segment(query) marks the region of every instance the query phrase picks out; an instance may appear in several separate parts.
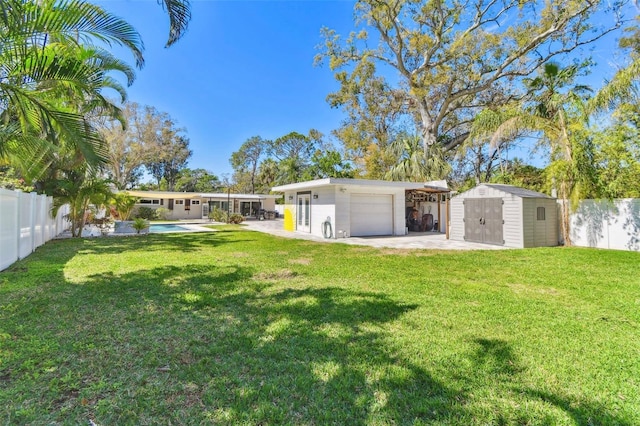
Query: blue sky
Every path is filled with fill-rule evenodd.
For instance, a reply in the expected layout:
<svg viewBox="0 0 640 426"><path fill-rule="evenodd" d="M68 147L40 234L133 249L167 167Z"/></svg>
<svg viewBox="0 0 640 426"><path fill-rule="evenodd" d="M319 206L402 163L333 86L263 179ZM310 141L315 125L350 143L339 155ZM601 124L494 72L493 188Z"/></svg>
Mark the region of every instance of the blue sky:
<svg viewBox="0 0 640 426"><path fill-rule="evenodd" d="M327 135L338 126L342 116L340 111L331 109L324 99L338 87L328 66L315 67L313 63L317 45L321 43L320 30L324 25L347 34L353 26L353 3L349 1L212 1L196 0L192 2L192 20L185 36L171 48L164 48L168 33L168 18L154 0L110 0L99 2L106 9L130 22L142 35L145 45L145 67L137 72L137 80L128 90L129 100L152 106L171 115L187 132L193 153L188 167L208 169L218 175L233 172L228 160L245 140L256 134L270 140L294 131L306 134L313 127Z"/></svg>
<svg viewBox="0 0 640 426"><path fill-rule="evenodd" d="M342 116L341 111L331 109L325 100L327 95L338 87L328 66L314 67L313 62L317 45L321 43L320 29L324 26L334 29L343 36L354 29L352 1L274 1L192 0L192 19L187 34L171 48L164 48L168 33L168 18L155 0L102 0L99 4L132 24L142 35L145 45L145 67L138 71L135 83L128 90L129 100L145 105L151 105L173 117L187 131L193 155L189 162L190 168L204 168L218 175L231 174L232 170L228 160L246 139L256 135L271 140L293 131L304 133L314 127L329 137L331 131L339 126ZM610 65L623 59L614 57L615 36L610 36L594 45L591 53L598 66L587 82L596 89L611 73Z"/></svg>

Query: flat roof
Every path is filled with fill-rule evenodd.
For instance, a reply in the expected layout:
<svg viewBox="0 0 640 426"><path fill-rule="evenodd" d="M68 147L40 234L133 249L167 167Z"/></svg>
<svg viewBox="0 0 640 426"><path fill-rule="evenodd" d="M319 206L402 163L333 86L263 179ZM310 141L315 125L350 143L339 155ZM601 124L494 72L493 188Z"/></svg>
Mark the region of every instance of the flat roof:
<svg viewBox="0 0 640 426"><path fill-rule="evenodd" d="M281 192L314 188L324 186L335 186L339 185L350 186L369 186L393 188L414 189L418 189L425 188L425 183L406 182L398 181L369 180L365 179L337 178L326 178L315 180L295 183L273 187L271 190Z"/></svg>
<svg viewBox="0 0 640 426"><path fill-rule="evenodd" d="M282 197L280 195L254 194L239 194L233 193L229 194L225 193L205 193L183 192L161 191L150 191L128 190L120 192L125 192L133 196L143 198L172 199L183 199L206 198L222 198L245 199L253 200L268 199L277 199Z"/></svg>
<svg viewBox="0 0 640 426"><path fill-rule="evenodd" d="M282 197L281 195L265 194L238 194L230 193L232 194L222 193L200 193L199 195L203 198L226 198L228 197L233 198L256 199L277 199Z"/></svg>

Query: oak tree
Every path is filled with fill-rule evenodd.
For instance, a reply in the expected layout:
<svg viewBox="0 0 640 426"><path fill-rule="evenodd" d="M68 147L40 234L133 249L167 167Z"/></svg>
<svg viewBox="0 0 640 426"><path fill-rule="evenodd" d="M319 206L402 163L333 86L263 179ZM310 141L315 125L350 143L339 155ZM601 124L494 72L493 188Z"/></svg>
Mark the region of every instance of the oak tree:
<svg viewBox="0 0 640 426"><path fill-rule="evenodd" d="M334 106L348 106L364 100L368 92L347 88L361 76L393 90L392 95L399 98L413 116L424 147L439 143L447 151L456 147L466 139L470 122L479 110L511 97L510 92L505 97L503 89L512 90L522 78L530 75L543 64L558 56L567 54L594 41L620 27L622 20L621 12L626 2L542 0L532 1L506 0L358 0L355 6L356 23L360 28L344 38L328 28L323 29L325 41L318 60L327 60L342 88L329 97ZM345 99L340 93L349 94Z"/></svg>

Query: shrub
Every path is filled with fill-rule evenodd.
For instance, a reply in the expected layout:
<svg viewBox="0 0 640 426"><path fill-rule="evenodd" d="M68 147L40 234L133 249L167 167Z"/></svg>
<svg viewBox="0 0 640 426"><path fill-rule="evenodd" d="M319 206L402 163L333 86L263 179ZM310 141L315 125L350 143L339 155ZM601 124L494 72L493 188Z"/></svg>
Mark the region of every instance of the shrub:
<svg viewBox="0 0 640 426"><path fill-rule="evenodd" d="M244 217L242 215L238 214L232 214L229 219L229 223L235 224L239 224L243 222L244 221Z"/></svg>
<svg viewBox="0 0 640 426"><path fill-rule="evenodd" d="M138 198L132 196L125 192L122 192L114 194L112 201L111 201L119 219L124 221L128 220L134 208Z"/></svg>
<svg viewBox="0 0 640 426"><path fill-rule="evenodd" d="M169 209L162 207L160 207L155 210L155 218L156 218L160 220L166 220L168 216L171 211Z"/></svg>
<svg viewBox="0 0 640 426"><path fill-rule="evenodd" d="M223 210L218 208L214 208L209 214L208 217L212 220L218 222L227 222L227 216L228 216L227 212Z"/></svg>
<svg viewBox="0 0 640 426"><path fill-rule="evenodd" d="M143 219L150 220L155 218L155 212L152 208L142 206L144 207L138 207L135 213L135 217Z"/></svg>
<svg viewBox="0 0 640 426"><path fill-rule="evenodd" d="M136 231L139 235L145 228L146 230L149 226L149 223L145 219L138 217L133 221L132 226Z"/></svg>

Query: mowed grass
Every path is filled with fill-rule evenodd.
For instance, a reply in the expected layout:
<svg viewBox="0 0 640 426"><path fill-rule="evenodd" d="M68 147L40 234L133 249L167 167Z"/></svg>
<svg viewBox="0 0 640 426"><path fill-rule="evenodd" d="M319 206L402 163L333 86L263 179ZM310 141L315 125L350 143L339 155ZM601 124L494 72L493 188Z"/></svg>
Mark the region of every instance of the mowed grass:
<svg viewBox="0 0 640 426"><path fill-rule="evenodd" d="M231 227L220 227L216 233L147 235L141 237L52 241L0 275L0 424L220 424L378 425L399 424L485 425L501 424L640 425L640 253L564 248L470 252L402 251L284 239Z"/></svg>

